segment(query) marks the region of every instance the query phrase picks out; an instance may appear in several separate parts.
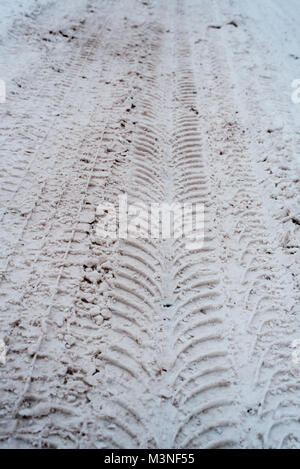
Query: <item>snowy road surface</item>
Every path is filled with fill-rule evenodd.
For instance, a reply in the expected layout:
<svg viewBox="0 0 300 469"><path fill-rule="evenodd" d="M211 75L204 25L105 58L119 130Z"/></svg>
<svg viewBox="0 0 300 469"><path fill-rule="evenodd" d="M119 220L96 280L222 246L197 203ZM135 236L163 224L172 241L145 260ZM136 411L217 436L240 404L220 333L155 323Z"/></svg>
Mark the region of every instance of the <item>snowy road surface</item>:
<svg viewBox="0 0 300 469"><path fill-rule="evenodd" d="M0 221L0 448L300 448L299 201L300 114L300 55L300 3L296 0L97 0L55 1L0 1L0 79L6 81L6 102L0 105ZM127 195L130 204L203 204L205 218L203 247L187 250L185 238L102 238L97 231L107 215L96 207L116 203L119 195Z"/></svg>

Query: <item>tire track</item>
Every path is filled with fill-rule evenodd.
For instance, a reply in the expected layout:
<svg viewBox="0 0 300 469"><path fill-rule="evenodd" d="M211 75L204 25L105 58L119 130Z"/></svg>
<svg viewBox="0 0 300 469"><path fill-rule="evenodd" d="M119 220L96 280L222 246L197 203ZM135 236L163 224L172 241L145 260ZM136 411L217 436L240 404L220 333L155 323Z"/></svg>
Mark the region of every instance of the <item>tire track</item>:
<svg viewBox="0 0 300 469"><path fill-rule="evenodd" d="M6 238L10 232L15 239L13 244L10 240L11 248L7 255L2 271L2 290L5 301L3 323L1 328L2 333L6 333L8 319L12 320L9 304L16 289L20 290L19 278L15 279L13 275L16 262L21 270L27 270L28 261L31 263L31 273L27 281L31 288L31 274L35 272L36 265L40 257L40 253L44 246L50 233L56 227L57 231L56 235L59 239L61 232L61 227L57 226L56 213L62 202L64 196L69 189L71 179L74 175L74 170L78 170L78 148L87 142L80 142L81 137L80 132L84 123L89 130L90 121L95 117L95 112L99 106L92 105L96 94L94 90L93 93L85 94L81 103L85 103L86 107L81 107L81 121L76 123L77 127L73 127L72 139L77 138L74 142L74 152L72 156L72 144L66 133L54 147L56 151L51 159L47 156L48 162L48 171L44 178L38 178L36 192L28 195L28 188L20 185L19 204L23 200L27 206L24 212L18 213L18 201L15 201L15 214L5 218L5 222L10 225L7 230ZM63 192L55 180L60 180L65 176L65 186ZM37 224L40 228L40 235L35 234ZM31 184L35 188L34 178L31 172ZM27 246L25 252L19 252L23 245ZM70 153L66 159L66 150ZM23 299L20 297L16 304ZM89 72L94 73L90 67ZM8 308L9 318L6 313ZM82 159L84 163L84 154Z"/></svg>
<svg viewBox="0 0 300 469"><path fill-rule="evenodd" d="M117 252L111 261L114 280L110 285L110 294L107 302L111 326L107 331L105 342L100 357L100 375L105 384L104 388L110 390L109 395L105 396L102 408L97 417L103 421L98 443L103 447L113 446L130 448L135 447L158 447L159 443L154 432L150 414L154 411L152 401L157 398L152 395L153 377L157 370L155 359L155 324L154 319L158 309L157 301L161 293L159 273L161 262L157 249L159 244L156 240L133 238L129 233L129 238L116 241ZM162 32L161 27L152 24L147 30L151 44L152 55L145 64L143 92L136 105L140 111L136 118L135 138L133 143L132 156L128 154L127 167L123 180L129 204L159 202L164 189L160 176L160 165L162 161L162 151L161 146L164 130L156 125L157 103L164 95L157 86L155 78L161 51ZM130 180L130 185L126 184L126 180Z"/></svg>
<svg viewBox="0 0 300 469"><path fill-rule="evenodd" d="M176 201L180 203L192 203L203 204L205 208L204 243L202 248L188 251L184 245L174 247L176 254L174 265L176 271L173 277L178 306L174 310L173 337L172 344L176 351L175 371L172 383L173 402L177 403L182 417L174 439L174 446L186 448L229 447L236 443L235 430L236 422L232 419L234 402L231 386L233 376L224 335L222 312L220 308L221 293L219 289L219 275L215 250L214 228L211 222L210 204L211 190L207 176L206 162L203 156L203 146L201 134L199 130L199 112L190 40L186 32L185 12L179 3L177 18L185 17L178 28L177 46L178 54L176 74L176 84L174 112L174 146L173 150L175 173Z"/></svg>
<svg viewBox="0 0 300 469"><path fill-rule="evenodd" d="M219 223L218 235L223 274L222 285L225 295L224 311L227 317L227 327L237 375L237 388L239 395L242 435L241 443L244 447L265 448L277 447L282 443L293 446L297 440L297 403L296 392L298 388L297 373L291 359L291 344L298 327L295 315L295 297L276 255L276 245L270 239L270 235L264 212L257 181L249 156L245 127L240 118L235 94L232 90L232 80L230 66L227 60L226 44L223 46L213 30L207 33L207 46L198 60L198 71L205 77L215 77L206 90L198 90L208 109L212 105L217 118L206 127L207 116L203 115L203 121L206 150L216 157L211 159L211 178L216 209L214 217ZM219 24L212 9L211 24ZM239 273L241 266L243 271L242 277Z"/></svg>
<svg viewBox="0 0 300 469"><path fill-rule="evenodd" d="M291 102L291 83L294 77L285 71L287 65L283 63L279 69L272 52L266 62L265 58L270 44L277 40L275 36L269 34L268 28L263 29L256 17L246 17L241 9L241 27L237 36L231 31L225 29L223 32L230 47L226 52L231 64L231 77L238 91L243 97L240 103L240 115L245 117L245 126L249 126L249 145L253 154L253 160L256 166L255 170L258 175L262 194L267 194L265 213L273 227L273 235L281 251L279 258L283 256L290 261L296 289L298 287L297 278L299 274L299 262L297 258L297 250L299 246L299 228L297 224L297 187L299 183L297 164L299 160L299 135L295 124L293 109L297 107ZM276 10L276 5L272 4L269 9L257 1L257 12L261 11L259 17L272 18L277 27L273 27L274 32L280 29L276 22L280 18ZM228 6L217 9L219 21L223 21L227 16ZM249 50L255 52L255 59L250 64L243 58L247 56ZM277 54L284 58L284 53L280 49ZM266 16L266 11L270 11L270 15ZM247 92L242 92L246 85ZM294 60L290 56L286 59ZM290 20L285 23L290 25ZM295 67L295 77L297 72ZM238 73L233 71L237 69Z"/></svg>
<svg viewBox="0 0 300 469"><path fill-rule="evenodd" d="M89 445L93 439L93 431L87 440L88 429L85 434L81 429L87 416L86 401L86 393L90 390L94 369L91 361L92 355L85 350L83 344L94 346L102 338L98 329L99 321L95 324L94 316L84 317L76 312L75 299L84 298L87 305L89 292L74 292L74 288L81 275L82 266L93 265L93 260L89 253L88 233L85 232L95 217L95 209L97 205L97 199L111 189L109 180L110 174L114 175L122 157L117 155L121 147L126 148L125 137L120 138L118 120L119 116L126 115L141 78L131 71L136 68L136 63L132 61L137 51L132 46L144 33L138 32L128 37L128 47L133 49L126 57L131 83L131 91L126 87L119 89L115 98L115 108L106 125L99 141L95 121L85 137L89 143L76 169L82 180L83 190L77 192L81 198L77 216L71 215L76 224L70 229L70 236L61 239L60 235L54 245L52 235L46 251L48 257L52 250L57 257L64 243L67 248L61 252L62 256L56 268L60 275L54 277L55 283L50 291L51 298L46 308L46 313L41 323L42 334L35 338L26 337L33 344L28 348L29 363L28 361L29 374L25 377L25 388L20 392L15 408L18 426L13 428L14 440L39 447L49 446L54 447L65 445ZM52 283L50 275L43 279L43 285L37 287L35 303ZM73 197L70 201L74 203L75 186L81 180L75 180L65 194ZM59 422L62 415L69 421L71 431L60 427ZM51 376L58 376L59 382L52 383L44 372L46 368ZM64 196L63 212L72 210ZM20 347L15 346L15 357L17 366ZM64 409L60 403L63 395L67 403ZM107 156L99 158L99 151L103 152L105 148ZM62 230L61 221L54 228L57 234L57 229ZM85 205L85 198L89 194L88 206ZM57 360L59 352L63 353L61 359ZM90 276L85 272L84 281ZM64 347L70 350L69 354L64 351ZM84 213L80 215L82 207L85 207ZM55 272L52 265L50 272ZM38 427L38 435L34 436ZM99 100L95 109L99 106ZM24 382L24 374L21 381Z"/></svg>
<svg viewBox="0 0 300 469"><path fill-rule="evenodd" d="M70 57L67 70L59 84L59 90L55 93L54 104L54 110L50 114L50 119L46 121L46 128L44 134L42 131L45 124L44 119L41 119L39 127L39 133L34 140L38 140L38 144L32 145L24 152L20 160L19 154L16 162L16 166L11 169L17 170L7 178L7 173L5 183L10 185L7 187L3 186L3 190L9 193L0 217L0 221L3 222L5 216L17 194L29 178L27 182L32 183L30 171L31 172L44 153L44 149L51 136L57 139L58 121L61 126L61 119L57 119L69 105L68 98L72 96L72 90L78 86L80 75L83 71L85 67L94 62L93 54L101 40L98 31L93 33L84 43L81 49ZM51 96L53 93L53 87L55 84L51 82L48 85L48 81L44 76L42 81L45 81L35 94L37 102L34 102L36 108L38 100L41 98L40 93L42 92L43 96ZM101 31L104 32L109 21L107 17ZM82 36L87 32L83 29L83 25L79 26L82 31ZM29 154L30 156L29 163L26 163ZM30 103L32 102L32 97L30 94ZM35 80L38 84L39 77ZM29 99L26 95L23 99ZM94 25L95 30L99 28ZM17 126L16 121L13 126ZM44 74L44 69L41 70ZM28 114L31 114L29 109ZM2 144L4 146L5 140Z"/></svg>
<svg viewBox="0 0 300 469"><path fill-rule="evenodd" d="M204 249L197 251L187 251L183 240L137 239L120 240L119 254L114 261L116 270L111 307L111 329L107 333L107 348L100 354L104 364L105 388L110 390L101 418L114 424L103 429L103 446L141 447L142 442L147 447L227 447L233 444L232 393L227 392L232 380L232 370L222 338L222 320L217 301L218 273L215 268L213 237L208 226ZM149 87L144 91L140 107L144 110L134 143L133 155L128 168L131 184L127 191L129 203L196 202L209 203L209 191L204 174L205 166L201 159L201 142L198 129L198 119L194 110L195 100L195 87L186 32L181 31L178 35L175 51L167 41L163 41L158 52L161 61L150 69ZM129 422L130 427L124 428L123 421ZM159 77L159 84L154 80L154 76ZM137 415L131 415L134 408Z"/></svg>

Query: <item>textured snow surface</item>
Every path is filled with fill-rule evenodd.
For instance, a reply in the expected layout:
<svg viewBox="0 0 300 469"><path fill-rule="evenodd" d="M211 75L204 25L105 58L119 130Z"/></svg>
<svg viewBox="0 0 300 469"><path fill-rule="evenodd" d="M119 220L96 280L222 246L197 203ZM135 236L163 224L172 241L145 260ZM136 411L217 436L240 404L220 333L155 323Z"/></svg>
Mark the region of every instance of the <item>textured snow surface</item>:
<svg viewBox="0 0 300 469"><path fill-rule="evenodd" d="M126 0L0 1L0 79L6 82L7 96L0 113L0 448L300 448L300 398L299 255L300 203L299 180L300 142L300 104L292 102L292 82L300 77L300 3L295 0ZM184 239L102 239L96 233L97 224L104 223L97 205L117 202L118 195L126 193L130 203L199 203L205 206L205 240L202 250L186 250Z"/></svg>

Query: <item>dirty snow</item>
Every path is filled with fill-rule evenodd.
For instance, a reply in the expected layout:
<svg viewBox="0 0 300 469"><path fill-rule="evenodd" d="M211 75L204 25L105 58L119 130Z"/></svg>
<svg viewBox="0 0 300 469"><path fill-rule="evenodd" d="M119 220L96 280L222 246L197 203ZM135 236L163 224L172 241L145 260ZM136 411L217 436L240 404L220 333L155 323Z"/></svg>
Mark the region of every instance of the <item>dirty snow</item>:
<svg viewBox="0 0 300 469"><path fill-rule="evenodd" d="M0 221L0 448L300 448L300 397L299 258L300 203L299 180L300 154L300 103L292 102L293 82L300 78L300 3L295 0L181 0L165 2L161 0L67 0L0 0L0 80L6 80L7 101L0 105ZM205 237L202 249L186 250L185 239L116 239L100 237L96 227L104 226L105 213L96 207L116 203L120 194L127 194L130 203L200 203L205 209Z"/></svg>

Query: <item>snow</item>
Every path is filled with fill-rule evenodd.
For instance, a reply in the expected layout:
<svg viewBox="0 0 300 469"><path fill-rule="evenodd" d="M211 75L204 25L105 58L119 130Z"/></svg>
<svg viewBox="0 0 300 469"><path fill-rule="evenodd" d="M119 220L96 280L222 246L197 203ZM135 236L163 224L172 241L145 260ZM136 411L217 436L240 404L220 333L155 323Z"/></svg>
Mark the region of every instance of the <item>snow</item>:
<svg viewBox="0 0 300 469"><path fill-rule="evenodd" d="M300 191L300 105L297 101L300 72L300 3L295 0L186 0L179 2L128 0L0 0L0 79L6 83L6 102L0 101L0 356L0 447L161 448L299 448L299 383ZM193 202L204 205L205 235L202 249L187 250L185 239L117 239L101 237L107 208L125 193L131 205Z"/></svg>

